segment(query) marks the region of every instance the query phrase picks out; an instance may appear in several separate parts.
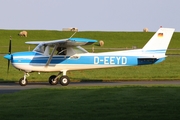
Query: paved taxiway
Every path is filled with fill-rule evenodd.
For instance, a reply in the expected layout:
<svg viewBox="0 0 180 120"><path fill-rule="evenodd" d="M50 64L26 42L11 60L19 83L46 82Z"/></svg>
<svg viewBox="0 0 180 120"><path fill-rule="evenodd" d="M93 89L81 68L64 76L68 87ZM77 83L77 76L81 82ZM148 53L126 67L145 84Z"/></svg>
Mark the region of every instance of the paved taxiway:
<svg viewBox="0 0 180 120"><path fill-rule="evenodd" d="M130 85L173 85L180 86L180 81L120 81L118 82L72 82L66 87L79 86L113 86ZM39 88L47 88L60 87L64 87L59 84L54 86L44 82L45 83L30 83L26 86L21 86L17 83L0 83L0 94L3 94L17 92L23 90Z"/></svg>

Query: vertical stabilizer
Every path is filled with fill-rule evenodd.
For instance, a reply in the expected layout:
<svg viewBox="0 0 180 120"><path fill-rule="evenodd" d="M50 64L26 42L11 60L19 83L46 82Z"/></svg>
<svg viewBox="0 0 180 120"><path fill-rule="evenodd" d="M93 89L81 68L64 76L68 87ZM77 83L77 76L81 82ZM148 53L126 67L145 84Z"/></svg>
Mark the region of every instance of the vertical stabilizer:
<svg viewBox="0 0 180 120"><path fill-rule="evenodd" d="M175 30L174 28L160 28L154 35L146 44L142 49L144 50L142 51L153 50L162 51L166 52L167 49L173 34Z"/></svg>

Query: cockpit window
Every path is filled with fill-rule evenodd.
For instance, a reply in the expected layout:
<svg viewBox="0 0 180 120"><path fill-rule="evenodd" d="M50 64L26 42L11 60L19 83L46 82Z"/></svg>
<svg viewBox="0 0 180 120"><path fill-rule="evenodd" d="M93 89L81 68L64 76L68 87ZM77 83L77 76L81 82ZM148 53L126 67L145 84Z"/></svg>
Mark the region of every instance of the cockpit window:
<svg viewBox="0 0 180 120"><path fill-rule="evenodd" d="M33 51L41 53L47 56L52 54L55 55L71 55L84 53L88 53L88 51L87 51L83 48L79 46L73 47L66 47L62 46L64 47L60 46L56 47L56 45L51 45L39 44L38 47L37 45Z"/></svg>

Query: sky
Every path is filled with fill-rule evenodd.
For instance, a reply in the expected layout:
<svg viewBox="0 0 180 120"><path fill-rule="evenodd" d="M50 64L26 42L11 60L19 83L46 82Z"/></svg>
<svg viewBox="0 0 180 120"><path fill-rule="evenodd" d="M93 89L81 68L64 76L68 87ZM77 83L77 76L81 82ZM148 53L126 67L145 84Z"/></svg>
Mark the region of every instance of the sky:
<svg viewBox="0 0 180 120"><path fill-rule="evenodd" d="M62 28L70 28L68 27L78 28L79 31L141 31L145 28L147 28L151 31L157 31L160 26L168 28L175 28L176 32L180 32L180 15L179 10L180 0L0 0L0 29L10 29L33 30L62 30Z"/></svg>

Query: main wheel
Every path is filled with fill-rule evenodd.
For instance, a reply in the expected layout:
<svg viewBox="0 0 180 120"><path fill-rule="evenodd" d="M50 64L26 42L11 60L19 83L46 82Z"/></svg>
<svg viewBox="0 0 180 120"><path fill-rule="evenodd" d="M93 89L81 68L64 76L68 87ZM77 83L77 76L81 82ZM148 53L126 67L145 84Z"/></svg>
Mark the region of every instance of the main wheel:
<svg viewBox="0 0 180 120"><path fill-rule="evenodd" d="M60 79L60 84L63 86L67 86L70 82L70 80L68 76L62 76Z"/></svg>
<svg viewBox="0 0 180 120"><path fill-rule="evenodd" d="M24 77L22 78L20 78L19 83L21 86L26 86L28 82L26 78L24 81Z"/></svg>
<svg viewBox="0 0 180 120"><path fill-rule="evenodd" d="M49 83L52 85L57 85L58 81L59 80L54 78L56 78L56 75L51 75L49 78Z"/></svg>

